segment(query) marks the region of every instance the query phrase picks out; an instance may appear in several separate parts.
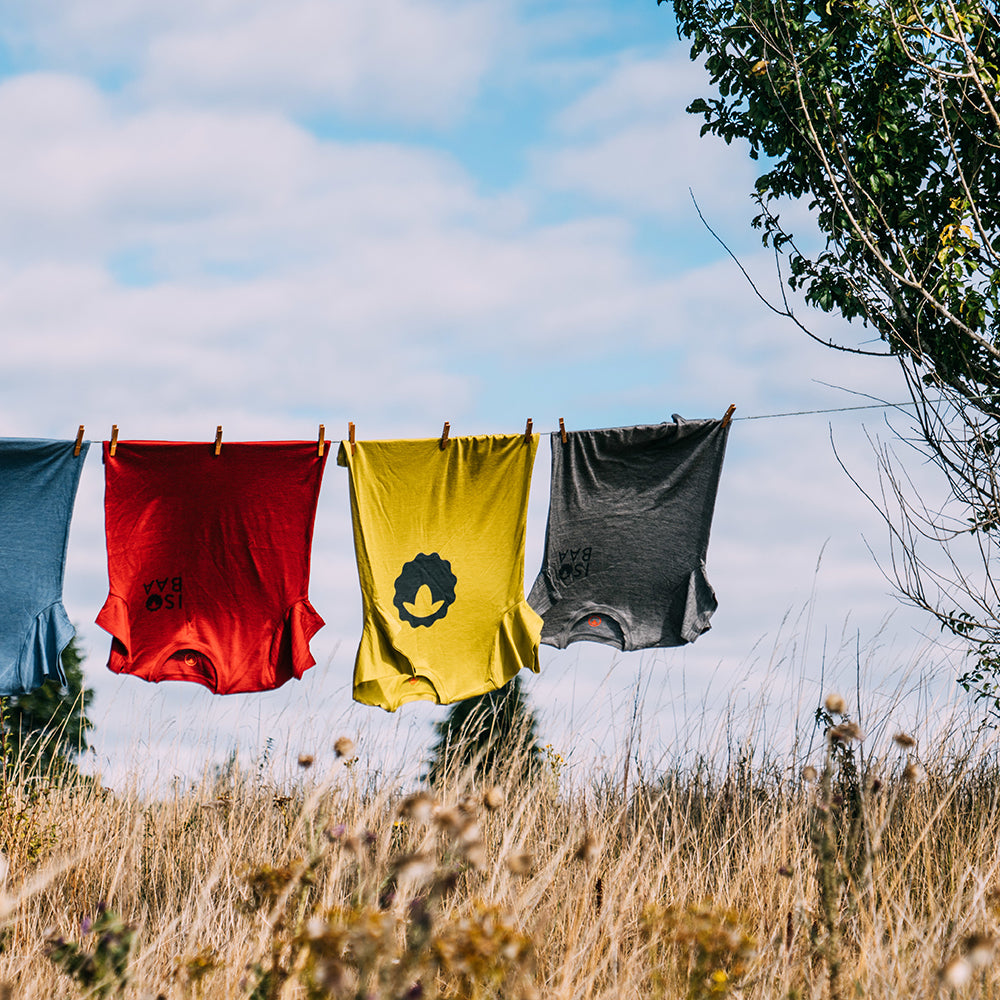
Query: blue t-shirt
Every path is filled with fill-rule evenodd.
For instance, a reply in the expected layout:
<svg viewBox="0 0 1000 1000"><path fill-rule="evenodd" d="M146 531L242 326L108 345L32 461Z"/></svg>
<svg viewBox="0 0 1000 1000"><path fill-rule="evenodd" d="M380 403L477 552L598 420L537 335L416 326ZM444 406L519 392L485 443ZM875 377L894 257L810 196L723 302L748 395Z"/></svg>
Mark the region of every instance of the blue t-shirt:
<svg viewBox="0 0 1000 1000"><path fill-rule="evenodd" d="M74 441L0 438L0 696L29 693L49 678L65 685L60 655L75 633L62 603L62 588L69 527L81 471L90 442L82 442L80 456L74 457Z"/></svg>

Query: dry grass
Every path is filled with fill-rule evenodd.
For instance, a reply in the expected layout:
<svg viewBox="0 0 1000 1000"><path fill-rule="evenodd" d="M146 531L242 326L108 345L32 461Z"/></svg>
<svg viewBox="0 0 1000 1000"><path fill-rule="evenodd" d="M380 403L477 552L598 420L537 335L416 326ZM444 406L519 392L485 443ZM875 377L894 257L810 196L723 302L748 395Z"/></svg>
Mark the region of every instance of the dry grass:
<svg viewBox="0 0 1000 1000"><path fill-rule="evenodd" d="M432 998L806 997L994 995L1000 987L992 946L1000 924L1000 762L982 754L973 763L943 746L932 753L897 745L883 759L860 761L854 732L842 728L803 778L799 762L739 758L723 769L699 765L618 780L606 775L575 791L560 787L559 762L550 754L547 773L526 785L511 774L487 787L456 779L429 795L370 782L360 762L321 774L304 758L299 782L280 788L255 773L232 769L165 798L55 782L29 794L12 784L1 801L0 844L10 861L2 904L0 980L13 996Z"/></svg>

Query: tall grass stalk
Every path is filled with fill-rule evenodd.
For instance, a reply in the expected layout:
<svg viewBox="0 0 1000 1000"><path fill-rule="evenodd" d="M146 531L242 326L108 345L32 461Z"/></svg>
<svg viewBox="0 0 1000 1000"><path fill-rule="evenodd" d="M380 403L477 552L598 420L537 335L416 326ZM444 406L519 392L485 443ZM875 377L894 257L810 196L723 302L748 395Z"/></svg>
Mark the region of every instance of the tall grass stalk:
<svg viewBox="0 0 1000 1000"><path fill-rule="evenodd" d="M64 776L29 788L8 775L0 818L0 848L10 865L0 902L0 981L15 997L223 997L478 998L761 997L938 997L943 990L991 997L1000 990L993 949L1000 926L1000 758L987 747L948 740L920 748L907 735L857 754L859 732L828 733L810 761L735 746L720 765L706 759L652 766L632 749L632 764L567 784L557 761L528 781L517 759L477 783L470 772L451 774L432 790L370 777L364 746L350 747L323 773L304 754L297 778L279 783L237 761L167 795L133 787L110 792L95 781ZM27 849L23 830L44 831Z"/></svg>

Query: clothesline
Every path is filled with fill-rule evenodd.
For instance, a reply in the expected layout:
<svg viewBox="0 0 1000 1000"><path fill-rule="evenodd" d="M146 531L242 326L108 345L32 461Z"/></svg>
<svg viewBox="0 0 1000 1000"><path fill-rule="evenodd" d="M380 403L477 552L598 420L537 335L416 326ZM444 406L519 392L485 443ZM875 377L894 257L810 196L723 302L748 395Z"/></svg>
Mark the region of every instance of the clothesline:
<svg viewBox="0 0 1000 1000"><path fill-rule="evenodd" d="M887 408L896 408L915 405L914 400L898 403L884 403L860 405L844 407L801 411L794 411L782 413L741 416L733 416L732 420L746 420L767 419L796 416L835 413L860 410Z"/></svg>
<svg viewBox="0 0 1000 1000"><path fill-rule="evenodd" d="M750 420L783 418L807 415L816 415L874 409L897 408L916 405L913 400L896 403L880 403L841 407L779 413L736 416L728 416L732 420ZM321 457L326 444L325 424L319 424L318 446ZM74 455L79 455L84 433L84 426L80 425L76 438ZM110 440L112 456L114 455L118 437L118 426L114 424ZM217 455L221 452L222 430L221 424L217 429L214 443ZM348 441L353 446L355 442L355 422L348 422ZM442 445L447 443L451 427L450 422L445 422L441 437ZM532 433L533 421L529 418L524 431L526 438ZM566 430L564 422L560 417L559 433L565 434ZM553 431L544 433L557 433Z"/></svg>

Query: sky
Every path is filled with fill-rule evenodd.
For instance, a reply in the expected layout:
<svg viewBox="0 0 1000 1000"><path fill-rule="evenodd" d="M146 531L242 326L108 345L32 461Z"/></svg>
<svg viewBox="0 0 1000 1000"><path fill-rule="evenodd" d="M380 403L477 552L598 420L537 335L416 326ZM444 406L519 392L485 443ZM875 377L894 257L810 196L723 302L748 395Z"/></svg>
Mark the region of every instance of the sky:
<svg viewBox="0 0 1000 1000"><path fill-rule="evenodd" d="M719 415L736 403L707 564L720 604L711 630L690 647L625 654L589 642L541 652L542 673L524 679L544 735L584 775L593 762L613 766L637 728L650 756L717 747L752 730L760 740L800 728L830 684L849 685L873 717L929 714L928 698L952 698L954 670L924 617L898 603L886 574L885 526L842 468L877 489L872 440L890 441L906 419L896 410L865 410L772 419L749 417L907 399L893 362L831 352L767 310L698 217L693 200L769 296L778 295L774 266L750 228L754 166L741 148L698 136L700 121L683 110L708 82L676 36L669 10L650 0L184 0L163 5L140 0L0 0L0 435L72 438L79 423L98 442L118 423L122 440L211 440L220 422L227 440L313 439L321 422L336 440L354 420L359 438L436 437L447 419L453 435L517 432L531 416L536 430L622 426ZM92 449L83 472L66 565L65 603L87 655L86 682L96 690L93 768L108 780L185 778L238 745L242 760L291 767L300 751L328 760L338 735L355 737L364 767L416 771L445 708L412 703L391 716L351 701L351 672L362 620L344 470L329 463L317 514L310 597L327 624L311 643L317 666L277 692L219 698L193 684L150 684L105 670L109 637L92 623L107 593L99 448ZM540 563L547 505L549 446L543 438L533 478L525 569L528 587ZM870 347L871 332L800 308L817 334ZM808 212L789 204L782 217L808 235Z"/></svg>

